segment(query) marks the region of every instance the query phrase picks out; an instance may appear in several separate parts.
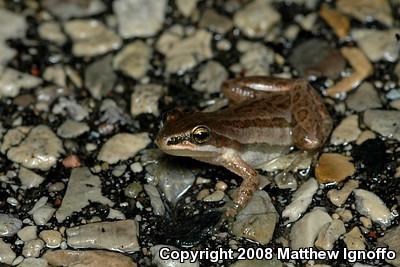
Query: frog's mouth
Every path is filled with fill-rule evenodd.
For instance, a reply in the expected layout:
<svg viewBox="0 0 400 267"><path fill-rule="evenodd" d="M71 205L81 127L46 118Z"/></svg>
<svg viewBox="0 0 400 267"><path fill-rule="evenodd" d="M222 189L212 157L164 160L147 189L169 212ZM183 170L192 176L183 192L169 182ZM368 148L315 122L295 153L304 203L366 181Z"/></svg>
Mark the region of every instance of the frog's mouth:
<svg viewBox="0 0 400 267"><path fill-rule="evenodd" d="M188 141L181 142L178 144L172 144L168 142L169 141L162 138L157 138L155 141L156 145L164 152L171 155L175 156L196 157L207 157L212 156L218 153L218 151L216 151L215 147L210 145L196 145Z"/></svg>

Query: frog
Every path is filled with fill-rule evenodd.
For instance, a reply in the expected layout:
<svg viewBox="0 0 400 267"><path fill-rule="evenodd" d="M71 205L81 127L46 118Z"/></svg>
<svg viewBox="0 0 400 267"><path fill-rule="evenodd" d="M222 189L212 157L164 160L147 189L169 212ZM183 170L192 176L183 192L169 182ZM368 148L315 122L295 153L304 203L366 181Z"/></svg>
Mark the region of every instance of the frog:
<svg viewBox="0 0 400 267"><path fill-rule="evenodd" d="M332 130L333 121L322 98L315 88L305 79L291 79L263 76L251 76L230 79L223 82L221 88L222 93L229 101L229 105L225 108L211 112L195 112L185 113L177 109L168 112L155 140L156 145L165 153L176 156L190 157L205 163L221 166L239 176L243 179L234 196L233 205L226 210L226 216L232 217L245 207L260 184L260 176L255 168L259 165L286 155L294 150L315 154L323 147Z"/></svg>

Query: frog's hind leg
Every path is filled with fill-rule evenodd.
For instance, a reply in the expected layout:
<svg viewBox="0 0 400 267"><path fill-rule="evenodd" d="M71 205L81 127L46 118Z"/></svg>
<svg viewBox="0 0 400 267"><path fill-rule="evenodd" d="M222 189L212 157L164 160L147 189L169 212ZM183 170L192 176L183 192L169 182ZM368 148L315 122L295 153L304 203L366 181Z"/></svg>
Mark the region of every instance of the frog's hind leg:
<svg viewBox="0 0 400 267"><path fill-rule="evenodd" d="M298 79L286 79L270 77L260 76L252 76L250 77L244 77L232 79L225 81L222 85L221 89L225 96L232 102L236 104L252 99L264 98L268 95L284 92L291 91L302 86L306 83L304 80Z"/></svg>

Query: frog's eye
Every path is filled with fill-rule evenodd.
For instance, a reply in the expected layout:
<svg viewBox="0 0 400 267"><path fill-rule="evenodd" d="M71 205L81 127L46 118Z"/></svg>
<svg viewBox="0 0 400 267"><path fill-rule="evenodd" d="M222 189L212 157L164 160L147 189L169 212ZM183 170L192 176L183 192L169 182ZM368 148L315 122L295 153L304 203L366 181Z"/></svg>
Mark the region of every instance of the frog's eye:
<svg viewBox="0 0 400 267"><path fill-rule="evenodd" d="M204 143L208 141L210 137L210 130L208 127L204 126L198 126L192 130L192 137L194 141L198 144L200 144Z"/></svg>

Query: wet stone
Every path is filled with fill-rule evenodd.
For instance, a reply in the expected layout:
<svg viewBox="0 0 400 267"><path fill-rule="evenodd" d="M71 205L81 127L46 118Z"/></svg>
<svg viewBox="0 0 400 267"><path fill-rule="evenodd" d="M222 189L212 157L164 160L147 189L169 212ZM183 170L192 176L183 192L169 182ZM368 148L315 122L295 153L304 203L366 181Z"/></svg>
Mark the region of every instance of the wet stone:
<svg viewBox="0 0 400 267"><path fill-rule="evenodd" d="M375 20L380 22L390 27L393 24L392 11L388 0L376 0L372 1L366 0L354 0L350 1L344 0L338 0L336 4L337 8L342 12L347 14L363 22L369 22Z"/></svg>
<svg viewBox="0 0 400 267"><path fill-rule="evenodd" d="M299 219L303 213L307 210L308 206L311 204L313 196L318 189L318 182L313 178L309 178L294 194L291 203L284 209L282 213L282 217L289 219L286 223L293 222Z"/></svg>
<svg viewBox="0 0 400 267"><path fill-rule="evenodd" d="M31 211L30 212L34 221L37 225L44 225L51 219L53 215L56 210L52 207L47 204L40 207L36 208L35 208Z"/></svg>
<svg viewBox="0 0 400 267"><path fill-rule="evenodd" d="M347 106L351 109L358 112L363 111L368 109L379 108L383 105L382 104L379 98L378 94L371 83L365 82L353 93L353 94L349 95L346 101Z"/></svg>
<svg viewBox="0 0 400 267"><path fill-rule="evenodd" d="M121 38L115 33L111 30L106 27L102 22L92 19L87 20L72 20L65 23L64 28L67 34L72 38L73 42L73 46L72 50L74 55L78 57L88 56L89 57L101 55L113 50L117 49L121 46L122 42Z"/></svg>
<svg viewBox="0 0 400 267"><path fill-rule="evenodd" d="M235 262L235 263L229 266L233 267L281 267L283 266L282 262L274 258L270 260L240 260Z"/></svg>
<svg viewBox="0 0 400 267"><path fill-rule="evenodd" d="M399 240L400 232L400 226L397 226L387 231L384 236L378 239L378 241L388 245L390 250L394 250L396 253L397 257L393 260L386 260L387 262L396 266L396 267L400 266L400 257L398 256L400 253L400 238Z"/></svg>
<svg viewBox="0 0 400 267"><path fill-rule="evenodd" d="M343 57L339 51L334 48L327 42L323 40L319 39L310 39L295 47L292 53L289 58L289 62L296 68L300 76L314 76L319 77L323 76L328 78L335 79L339 76L341 71L345 68L346 63Z"/></svg>
<svg viewBox="0 0 400 267"><path fill-rule="evenodd" d="M113 70L112 65L113 55L108 55L96 61L95 61L88 66L85 71L85 86L91 94L95 99L100 99L107 95L113 88L115 84L117 77Z"/></svg>
<svg viewBox="0 0 400 267"><path fill-rule="evenodd" d="M339 239L340 236L346 233L346 230L344 224L341 220L332 220L331 222L324 225L318 236L317 241L316 239L315 245L318 249L327 250L332 250L335 242Z"/></svg>
<svg viewBox="0 0 400 267"><path fill-rule="evenodd" d="M354 227L353 229L344 235L344 239L343 239L346 245L348 250L365 250L365 239L360 230L358 227Z"/></svg>
<svg viewBox="0 0 400 267"><path fill-rule="evenodd" d="M240 58L240 63L241 71L245 72L247 76L258 75L270 75L270 66L274 61L274 51L264 45L260 43L239 42L238 47L239 51L243 53Z"/></svg>
<svg viewBox="0 0 400 267"><path fill-rule="evenodd" d="M98 267L102 266L113 267L137 267L136 263L134 263L130 257L124 255L119 253L99 250L87 250L89 251L82 250L78 251L70 250L57 250L55 251L48 251L43 257L47 260L50 265L55 266L63 266L70 267L74 266L87 267Z"/></svg>
<svg viewBox="0 0 400 267"><path fill-rule="evenodd" d="M191 86L196 90L201 92L212 93L220 92L221 85L228 77L228 73L223 66L219 63L215 61L208 61L201 69L196 82Z"/></svg>
<svg viewBox="0 0 400 267"><path fill-rule="evenodd" d="M236 217L235 221L232 226L232 230L233 234L239 237L244 237L258 242L264 245L269 243L272 238L275 228L275 226L278 221L279 216L268 194L264 191L256 191L250 201L244 209L240 211Z"/></svg>
<svg viewBox="0 0 400 267"><path fill-rule="evenodd" d="M179 11L186 17L188 17L192 14L195 9L198 2L198 0L176 0L175 2Z"/></svg>
<svg viewBox="0 0 400 267"><path fill-rule="evenodd" d="M39 125L32 129L24 140L17 146L10 148L7 153L7 157L11 160L18 163L22 164L24 167L32 169L48 170L54 165L55 165L59 157L64 151L61 140L57 137L49 127L44 125Z"/></svg>
<svg viewBox="0 0 400 267"><path fill-rule="evenodd" d="M132 134L124 133L119 133L110 138L102 147L100 151L98 156L98 160L107 162L110 164L114 164L120 161L129 159L137 154L137 152L141 150L147 146L150 142L150 140L147 133Z"/></svg>
<svg viewBox="0 0 400 267"><path fill-rule="evenodd" d="M362 29L356 29L351 32L351 36L355 39L359 46L371 61L375 62L381 60L385 60L390 62L394 62L398 59L399 53L398 44L395 37L399 30L396 29L388 30Z"/></svg>
<svg viewBox="0 0 400 267"><path fill-rule="evenodd" d="M229 18L219 14L214 10L212 9L207 9L203 14L199 24L200 27L207 28L212 31L222 34L224 34L230 30L233 26L233 23Z"/></svg>
<svg viewBox="0 0 400 267"><path fill-rule="evenodd" d="M390 211L382 200L375 194L369 191L360 189L353 190L355 196L356 202L356 208L359 213L370 218L374 222L379 224L384 227L390 226L391 222L394 218Z"/></svg>
<svg viewBox="0 0 400 267"><path fill-rule="evenodd" d="M161 159L156 165L154 170L150 171L155 178L158 182L158 185L164 194L168 201L175 205L181 196L186 193L195 181L195 177L193 173L190 169L186 168L177 160Z"/></svg>
<svg viewBox="0 0 400 267"><path fill-rule="evenodd" d="M161 85L155 84L144 84L135 86L134 91L131 96L131 110L130 108L131 115L136 116L143 113L147 113L152 114L156 116L160 116L158 105L160 99L166 92L166 88Z"/></svg>
<svg viewBox="0 0 400 267"><path fill-rule="evenodd" d="M326 4L324 4L321 8L319 12L319 14L327 23L327 24L333 28L336 34L339 38L344 38L348 35L350 28L351 27L349 18L336 10L331 8Z"/></svg>
<svg viewBox="0 0 400 267"><path fill-rule="evenodd" d="M314 208L312 211L306 214L298 221L293 225L290 234L290 240L291 240L290 244L291 248L297 250L303 247L314 247L314 242L318 235L321 230L326 223L330 223L332 220L328 213L327 213L322 209L318 208Z"/></svg>
<svg viewBox="0 0 400 267"><path fill-rule="evenodd" d="M350 162L351 158L335 153L325 153L320 156L319 161L315 169L315 173L317 180L321 183L326 183L335 182L337 183L342 181L348 177L353 175L355 173L355 169L354 164Z"/></svg>
<svg viewBox="0 0 400 267"><path fill-rule="evenodd" d="M39 237L45 242L47 247L52 248L56 248L60 246L62 239L61 233L57 231L53 230L45 230L41 232L40 231Z"/></svg>
<svg viewBox="0 0 400 267"><path fill-rule="evenodd" d="M393 138L400 141L400 129L399 125L400 121L400 111L396 111L378 110L369 110L365 111L364 116L364 123L372 130L386 137Z"/></svg>
<svg viewBox="0 0 400 267"><path fill-rule="evenodd" d="M137 223L133 220L124 220L126 221L105 222L93 223L72 228L66 230L67 241L68 245L74 248L88 248L112 250L121 252L132 253L140 249L137 238L138 233L137 230Z"/></svg>
<svg viewBox="0 0 400 267"><path fill-rule="evenodd" d="M85 133L90 130L89 126L84 122L78 122L68 119L57 129L57 133L60 137L65 138L74 138L79 136Z"/></svg>
<svg viewBox="0 0 400 267"><path fill-rule="evenodd" d="M26 242L37 238L37 226L25 226L25 227L20 230L19 230L17 234L20 239Z"/></svg>
<svg viewBox="0 0 400 267"><path fill-rule="evenodd" d="M24 73L18 71L10 68L5 68L3 71L0 67L0 97L16 97L19 93L21 89L30 89L35 87L41 84L43 82L40 78Z"/></svg>
<svg viewBox="0 0 400 267"><path fill-rule="evenodd" d="M49 10L51 13L64 20L74 17L83 17L95 15L104 11L107 8L101 0L90 0L68 1L48 0L44 0L42 4L45 8Z"/></svg>
<svg viewBox="0 0 400 267"><path fill-rule="evenodd" d="M167 0L117 0L113 2L113 8L118 20L118 27L120 35L124 38L141 37L146 37L154 35L161 29L161 27L164 22Z"/></svg>
<svg viewBox="0 0 400 267"><path fill-rule="evenodd" d="M11 244L9 244L0 239L0 263L12 264L12 263L16 257L16 253L11 249Z"/></svg>
<svg viewBox="0 0 400 267"><path fill-rule="evenodd" d="M329 190L327 194L327 196L332 203L337 206L341 206L345 203L347 199L354 189L358 188L359 184L360 183L356 180L349 180L340 190L334 189Z"/></svg>
<svg viewBox="0 0 400 267"><path fill-rule="evenodd" d="M132 198L136 198L143 190L143 185L137 182L134 182L130 184L124 189L124 195L127 197Z"/></svg>
<svg viewBox="0 0 400 267"><path fill-rule="evenodd" d="M212 56L211 44L212 36L208 31L202 30L198 30L191 34L185 37L181 30L173 27L164 33L159 39L156 45L158 51L166 56L166 71L169 73L182 73L193 68L199 63L204 60L211 58Z"/></svg>
<svg viewBox="0 0 400 267"><path fill-rule="evenodd" d="M28 189L36 187L37 187L46 179L41 176L30 170L23 167L22 166L19 172L18 177L20 179L21 183L21 188L24 189Z"/></svg>
<svg viewBox="0 0 400 267"><path fill-rule="evenodd" d="M145 42L139 40L125 46L114 58L113 65L114 69L122 71L126 75L135 79L140 79L144 77L149 69L151 68L150 61L152 54L152 48L148 46Z"/></svg>
<svg viewBox="0 0 400 267"><path fill-rule="evenodd" d="M0 42L13 38L23 37L27 28L27 24L24 16L21 15L10 11L6 9L0 8L0 25L7 25L7 27L1 27L0 30Z"/></svg>
<svg viewBox="0 0 400 267"><path fill-rule="evenodd" d="M280 21L281 17L279 13L271 6L267 0L256 0L245 6L235 13L234 18L234 22L235 26L239 28L243 33L249 37L264 37L271 29L275 25Z"/></svg>
<svg viewBox="0 0 400 267"><path fill-rule="evenodd" d="M152 208L153 208L153 213L156 215L163 216L165 213L165 207L161 198L160 194L155 186L150 184L145 184L144 187L144 189L147 195L149 196Z"/></svg>
<svg viewBox="0 0 400 267"><path fill-rule="evenodd" d="M58 223L63 221L74 212L79 212L83 208L88 205L92 202L103 203L101 204L112 206L113 202L101 194L101 182L99 177L92 174L87 167L82 167L73 169L70 176L67 189L61 205L57 211L56 216Z"/></svg>
<svg viewBox="0 0 400 267"><path fill-rule="evenodd" d="M342 120L338 126L336 127L332 133L331 138L331 143L335 145L347 144L356 140L361 133L361 130L359 129L358 120L358 115L350 115Z"/></svg>
<svg viewBox="0 0 400 267"><path fill-rule="evenodd" d="M217 190L215 191L209 195L203 198L202 200L205 202L217 202L223 200L223 199L225 195L223 191Z"/></svg>
<svg viewBox="0 0 400 267"><path fill-rule="evenodd" d="M44 39L45 40L55 43L59 45L63 45L67 40L66 36L65 35L62 31L60 24L55 21L47 21L49 22L44 22L39 26L38 30L40 37Z"/></svg>
<svg viewBox="0 0 400 267"><path fill-rule="evenodd" d="M179 260L167 259L162 259L160 256L160 252L161 248L167 247L168 248L172 251L173 250L180 250L177 248L172 246L162 245L157 245L150 248L150 251L153 257L152 262L154 264L158 267L199 267L200 265L198 261L190 262L189 260L185 260L182 264Z"/></svg>
<svg viewBox="0 0 400 267"><path fill-rule="evenodd" d="M25 258L22 262L22 263L17 266L20 267L48 267L48 264L46 260L45 259L37 258Z"/></svg>
<svg viewBox="0 0 400 267"><path fill-rule="evenodd" d="M40 239L36 239L28 241L24 244L24 246L22 251L22 255L26 257L31 257L36 258L40 256L40 253L41 251L44 247L45 243Z"/></svg>
<svg viewBox="0 0 400 267"><path fill-rule="evenodd" d="M0 72L4 65L5 66L16 54L16 50L13 49L9 47L4 43L1 40L0 42Z"/></svg>

